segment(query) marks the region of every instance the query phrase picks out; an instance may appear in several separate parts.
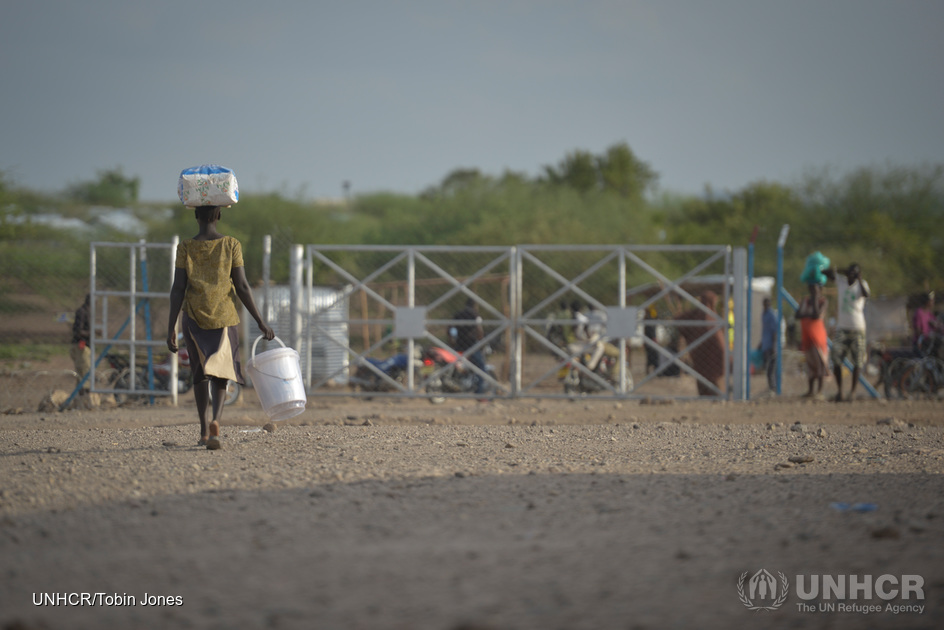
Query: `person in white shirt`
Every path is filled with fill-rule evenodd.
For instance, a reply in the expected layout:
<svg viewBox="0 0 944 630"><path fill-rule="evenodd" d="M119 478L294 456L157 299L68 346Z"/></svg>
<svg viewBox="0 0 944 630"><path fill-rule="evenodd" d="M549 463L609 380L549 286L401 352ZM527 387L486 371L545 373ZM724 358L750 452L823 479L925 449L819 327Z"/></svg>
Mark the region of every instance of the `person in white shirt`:
<svg viewBox="0 0 944 630"><path fill-rule="evenodd" d="M870 295L869 285L861 276L860 265L853 263L845 269L833 274L836 280L839 303L837 330L831 354L837 391L834 401L853 400L860 373L867 360L866 331L866 323L864 313L865 304ZM853 366L851 387L847 397L843 396L842 374L843 360L847 357Z"/></svg>

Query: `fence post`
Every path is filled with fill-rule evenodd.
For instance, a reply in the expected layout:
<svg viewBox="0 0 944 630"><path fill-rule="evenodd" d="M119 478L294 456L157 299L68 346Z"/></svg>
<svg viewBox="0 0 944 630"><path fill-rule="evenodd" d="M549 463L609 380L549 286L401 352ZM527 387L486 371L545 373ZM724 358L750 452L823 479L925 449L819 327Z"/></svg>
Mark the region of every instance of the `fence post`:
<svg viewBox="0 0 944 630"><path fill-rule="evenodd" d="M290 334L290 347L299 349L302 330L302 302L304 294L302 283L302 269L303 245L292 245L290 251L290 319L291 323Z"/></svg>
<svg viewBox="0 0 944 630"><path fill-rule="evenodd" d="M789 224L783 224L777 246L777 308L778 318L776 332L776 392L779 396L782 392L782 366L783 344L782 333L784 288L783 285L783 257L785 244L789 231Z"/></svg>
<svg viewBox="0 0 944 630"><path fill-rule="evenodd" d="M745 334L748 328L746 301L746 290L748 282L746 252L745 248L735 248L733 254L733 285L734 317L735 325L734 332L733 363L733 400L746 400L746 392L748 372L746 362L746 347L749 343Z"/></svg>

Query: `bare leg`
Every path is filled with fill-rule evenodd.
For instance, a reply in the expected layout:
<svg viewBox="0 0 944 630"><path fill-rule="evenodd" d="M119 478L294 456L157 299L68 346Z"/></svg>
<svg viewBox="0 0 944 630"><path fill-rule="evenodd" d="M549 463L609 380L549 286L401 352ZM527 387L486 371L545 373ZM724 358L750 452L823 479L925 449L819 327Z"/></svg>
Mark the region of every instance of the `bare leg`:
<svg viewBox="0 0 944 630"><path fill-rule="evenodd" d="M216 377L211 377L207 384L208 396L212 401L213 419L208 428L208 437L206 443L207 450L216 450L221 448L220 435L220 423L225 395L227 380Z"/></svg>
<svg viewBox="0 0 944 630"><path fill-rule="evenodd" d="M207 414L210 404L209 380L199 383L195 383L193 387L194 394L200 425L200 429L201 441L205 441L208 436Z"/></svg>
<svg viewBox="0 0 944 630"><path fill-rule="evenodd" d="M222 420L223 411L225 399L227 383L227 379L211 377L210 382L210 392L212 400L213 419L218 422Z"/></svg>
<svg viewBox="0 0 944 630"><path fill-rule="evenodd" d="M860 367L854 367L852 373L852 378L851 387L848 398L850 401L854 399L854 393L856 389L859 378L860 372Z"/></svg>
<svg viewBox="0 0 944 630"><path fill-rule="evenodd" d="M837 394L835 400L838 402L843 400L842 391L843 391L842 384L842 366L841 365L834 367L834 376L836 380L837 390Z"/></svg>

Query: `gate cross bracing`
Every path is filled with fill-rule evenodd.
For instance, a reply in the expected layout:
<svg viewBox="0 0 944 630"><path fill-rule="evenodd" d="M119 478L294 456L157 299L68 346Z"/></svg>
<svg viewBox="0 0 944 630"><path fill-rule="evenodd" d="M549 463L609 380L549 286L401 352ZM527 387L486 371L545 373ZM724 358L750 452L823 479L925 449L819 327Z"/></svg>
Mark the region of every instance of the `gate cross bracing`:
<svg viewBox="0 0 944 630"><path fill-rule="evenodd" d="M559 377L563 370L572 369L593 386L595 396L618 398L661 397L682 398L695 395L691 383L667 388L661 376L674 371L706 384L718 398L726 398L729 391L739 398L746 367L745 326L729 326L731 315L745 323L746 279L743 250L724 246L522 246L511 247L373 246L308 245L304 261L297 255L298 264L304 267L308 297L315 287L336 287L336 305L346 304L346 337L322 325L316 310L299 316L295 335L300 347L312 348L312 338L324 339L351 360L328 371L306 374L310 393L319 395L398 396L426 396L424 381L431 376L412 369L394 380L375 363L398 352L417 359L423 347L453 348L448 330L461 322L452 318L469 297L476 303L483 318L484 337L474 348L494 349L488 360L499 369L485 373L466 361L463 365L487 381L490 397L574 397L563 391ZM577 300L603 320L617 366L612 379L604 379L575 360L576 350L550 341L547 332L552 326L576 326L580 321L558 317L559 305ZM687 362L690 354L720 330L732 341L725 345L724 365L728 367L722 388L708 382ZM706 330L684 348L641 334L647 325L663 331L698 325ZM362 366L374 375L381 386L371 391L351 391L346 387L351 371ZM713 288L724 303L723 315L709 312L698 300L701 290ZM642 371L631 362L634 348L658 357L658 367ZM673 315L689 309L702 309L708 320L678 321ZM684 259L687 271L676 278L659 267L679 268L673 257ZM475 393L461 392L446 396L476 397ZM643 317L650 308L658 310L657 317Z"/></svg>
<svg viewBox="0 0 944 630"><path fill-rule="evenodd" d="M508 343L512 332L510 315L513 302L511 279L515 248L500 247L374 246L308 246L306 260L306 291L311 295L316 280L341 287L336 294L336 302L346 302L359 316L349 315L346 321L348 338L344 339L323 326L317 312L309 313L303 324L308 348L314 337L319 336L348 353L355 367L362 366L376 376L386 393L424 395L415 370L406 370L402 380L392 378L369 360L384 352L403 352L408 357L418 357L422 345L453 351L452 342L442 332L461 325L453 316L467 300L472 300L479 309L485 334L468 352ZM494 396L508 397L511 393L507 379L508 365L502 371L506 378L482 370L461 358L464 368L482 377ZM348 366L342 365L319 375L308 375L310 392L333 393L324 386L346 382ZM446 367L439 367L425 378L441 375ZM364 259L372 262L362 267Z"/></svg>

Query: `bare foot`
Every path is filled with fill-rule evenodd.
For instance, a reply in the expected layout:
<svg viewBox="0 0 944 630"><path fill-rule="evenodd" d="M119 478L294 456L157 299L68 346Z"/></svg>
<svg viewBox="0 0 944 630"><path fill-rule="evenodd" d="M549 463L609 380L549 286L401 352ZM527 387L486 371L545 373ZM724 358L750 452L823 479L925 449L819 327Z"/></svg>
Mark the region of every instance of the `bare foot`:
<svg viewBox="0 0 944 630"><path fill-rule="evenodd" d="M209 450L217 450L221 448L219 423L215 420L209 424L209 436L206 442L206 448Z"/></svg>

